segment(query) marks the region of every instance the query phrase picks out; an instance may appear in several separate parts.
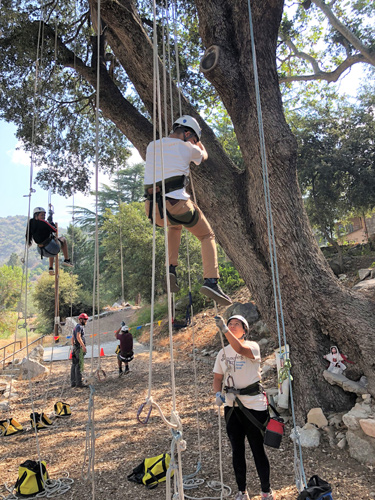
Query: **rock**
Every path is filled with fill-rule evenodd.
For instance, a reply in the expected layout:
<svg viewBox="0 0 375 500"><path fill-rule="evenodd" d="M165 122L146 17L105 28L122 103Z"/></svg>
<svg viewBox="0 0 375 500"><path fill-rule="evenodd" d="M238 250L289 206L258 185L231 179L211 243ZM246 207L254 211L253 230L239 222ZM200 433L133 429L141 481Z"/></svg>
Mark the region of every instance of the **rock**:
<svg viewBox="0 0 375 500"><path fill-rule="evenodd" d="M267 359L264 363L264 365L266 365L272 367L276 367L277 361L276 363L276 359L272 357L272 358Z"/></svg>
<svg viewBox="0 0 375 500"><path fill-rule="evenodd" d="M48 369L44 366L36 361L30 359L24 358L20 365L21 370L19 379L28 380L30 373L30 378L33 379L38 378L42 378L47 375Z"/></svg>
<svg viewBox="0 0 375 500"><path fill-rule="evenodd" d="M371 273L370 278L373 279L375 278L375 269L371 269Z"/></svg>
<svg viewBox="0 0 375 500"><path fill-rule="evenodd" d="M370 416L371 410L367 405L362 405L357 403L350 411L343 416L343 421L346 426L352 431L360 429L359 419L366 419Z"/></svg>
<svg viewBox="0 0 375 500"><path fill-rule="evenodd" d="M0 411L6 412L9 411L10 408L8 402L1 402L0 405Z"/></svg>
<svg viewBox="0 0 375 500"><path fill-rule="evenodd" d="M310 423L315 424L319 429L328 425L328 421L325 416L321 408L312 408L308 413L307 418L307 422Z"/></svg>
<svg viewBox="0 0 375 500"><path fill-rule="evenodd" d="M330 426L334 426L337 428L341 427L342 423L342 419L343 415L347 412L341 412L343 413L338 413L330 415L328 418L329 424Z"/></svg>
<svg viewBox="0 0 375 500"><path fill-rule="evenodd" d="M341 439L337 444L338 448L343 449L346 447L347 443L347 441L345 437Z"/></svg>
<svg viewBox="0 0 375 500"><path fill-rule="evenodd" d="M349 453L351 457L355 459L359 462L366 465L375 465L375 439L363 435L362 431L353 431L349 430L347 433L347 440L349 449Z"/></svg>
<svg viewBox="0 0 375 500"><path fill-rule="evenodd" d="M265 375L272 370L272 367L269 365L264 364L261 370L261 375L263 376Z"/></svg>
<svg viewBox="0 0 375 500"><path fill-rule="evenodd" d="M362 281L363 280L369 276L370 276L371 272L371 270L369 269L360 269L358 272L359 279Z"/></svg>
<svg viewBox="0 0 375 500"><path fill-rule="evenodd" d="M299 434L300 438L300 443L302 447L318 447L320 443L320 434L318 429L314 426L310 424L306 424L302 429L298 426L296 426L296 429ZM290 437L294 442L296 438L295 435L295 429L293 429Z"/></svg>
<svg viewBox="0 0 375 500"><path fill-rule="evenodd" d="M339 278L340 281L346 281L347 279L347 275L345 274L339 274L338 278Z"/></svg>
<svg viewBox="0 0 375 500"><path fill-rule="evenodd" d="M261 347L265 345L269 342L269 340L265 338L263 338L258 341L258 345Z"/></svg>
<svg viewBox="0 0 375 500"><path fill-rule="evenodd" d="M369 280L362 281L353 286L352 289L356 291L360 291L372 298L374 296L375 292L375 279L367 279Z"/></svg>
<svg viewBox="0 0 375 500"><path fill-rule="evenodd" d="M14 392L10 392L8 391L4 393L4 398L8 400L9 399L17 399L19 397L18 393Z"/></svg>
<svg viewBox="0 0 375 500"><path fill-rule="evenodd" d="M375 419L369 418L371 419L360 419L359 422L361 428L366 435L371 437L375 438Z"/></svg>
<svg viewBox="0 0 375 500"><path fill-rule="evenodd" d="M343 388L345 391L355 393L358 395L361 395L367 393L366 389L361 385L357 382L350 380L342 374L337 374L327 371L329 370L323 370L323 376L326 381L332 385L337 385Z"/></svg>
<svg viewBox="0 0 375 500"><path fill-rule="evenodd" d="M267 337L270 333L269 329L266 323L261 320L258 321L252 325L253 330L259 335L267 335Z"/></svg>
<svg viewBox="0 0 375 500"><path fill-rule="evenodd" d="M42 345L38 345L31 351L28 358L36 361L39 363L43 363L44 349L42 346Z"/></svg>
<svg viewBox="0 0 375 500"><path fill-rule="evenodd" d="M367 377L363 375L358 382L358 384L364 386L362 387L367 387L368 385L368 381Z"/></svg>
<svg viewBox="0 0 375 500"><path fill-rule="evenodd" d="M338 277L341 273L341 267L338 261L334 260L333 260L329 262L329 264L334 274Z"/></svg>
<svg viewBox="0 0 375 500"><path fill-rule="evenodd" d="M345 438L345 433L341 432L338 432L336 435L336 439L339 440L343 440L341 439Z"/></svg>
<svg viewBox="0 0 375 500"><path fill-rule="evenodd" d="M260 315L256 305L250 302L242 304L243 303L235 302L226 310L225 315L227 319L231 316L236 315L242 315L248 321L249 325L253 325L254 323L258 321Z"/></svg>

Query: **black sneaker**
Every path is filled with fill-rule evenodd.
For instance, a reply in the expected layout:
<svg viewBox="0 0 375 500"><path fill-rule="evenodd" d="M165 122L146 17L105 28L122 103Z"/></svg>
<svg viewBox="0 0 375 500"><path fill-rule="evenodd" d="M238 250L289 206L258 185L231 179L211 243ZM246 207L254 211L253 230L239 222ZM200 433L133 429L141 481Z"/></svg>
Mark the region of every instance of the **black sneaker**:
<svg viewBox="0 0 375 500"><path fill-rule="evenodd" d="M178 283L177 284L176 266L170 265L169 268L169 273L170 291L173 293L177 293L179 290L180 289Z"/></svg>
<svg viewBox="0 0 375 500"><path fill-rule="evenodd" d="M70 267L74 267L74 265L72 264L70 259L65 259L62 264L65 266Z"/></svg>
<svg viewBox="0 0 375 500"><path fill-rule="evenodd" d="M55 275L53 267L50 267L49 270L49 275L54 276Z"/></svg>
<svg viewBox="0 0 375 500"><path fill-rule="evenodd" d="M228 305L233 304L231 300L222 290L218 284L218 278L206 278L203 285L200 290L201 293L212 299L220 305Z"/></svg>

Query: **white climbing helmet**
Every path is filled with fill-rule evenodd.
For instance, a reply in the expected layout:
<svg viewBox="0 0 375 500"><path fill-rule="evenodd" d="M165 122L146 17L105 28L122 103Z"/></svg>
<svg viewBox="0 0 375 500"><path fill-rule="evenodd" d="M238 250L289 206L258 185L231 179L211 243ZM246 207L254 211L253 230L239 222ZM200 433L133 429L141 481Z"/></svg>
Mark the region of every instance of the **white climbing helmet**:
<svg viewBox="0 0 375 500"><path fill-rule="evenodd" d="M33 211L33 216L35 216L35 214L43 212L46 213L46 210L42 207L35 207Z"/></svg>
<svg viewBox="0 0 375 500"><path fill-rule="evenodd" d="M193 130L199 140L201 139L201 135L202 131L196 119L192 117L189 115L183 115L175 121L173 125L173 129L174 131L177 126L182 126L190 128Z"/></svg>
<svg viewBox="0 0 375 500"><path fill-rule="evenodd" d="M239 315L232 315L227 321L227 326L232 319L237 319L242 322L242 323L244 327L245 332L248 333L249 331L249 325L247 321L243 316Z"/></svg>
<svg viewBox="0 0 375 500"><path fill-rule="evenodd" d="M124 325L123 327L122 325L121 331L124 332L128 332L129 330L128 326Z"/></svg>

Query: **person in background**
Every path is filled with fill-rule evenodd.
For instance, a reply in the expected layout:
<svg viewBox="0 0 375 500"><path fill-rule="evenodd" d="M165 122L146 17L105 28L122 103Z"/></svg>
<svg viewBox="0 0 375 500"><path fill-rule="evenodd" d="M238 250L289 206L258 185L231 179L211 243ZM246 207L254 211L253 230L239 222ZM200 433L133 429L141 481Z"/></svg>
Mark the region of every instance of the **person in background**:
<svg viewBox="0 0 375 500"><path fill-rule="evenodd" d="M87 386L82 383L82 374L84 370L84 357L86 353L85 326L88 320L88 315L85 313L81 313L78 318L78 322L73 331L72 342L72 354L71 377L71 387L77 387L81 388Z"/></svg>
<svg viewBox="0 0 375 500"><path fill-rule="evenodd" d="M133 344L133 337L129 330L128 325L127 327L123 321L121 326L115 333L115 338L120 341L119 350L117 357L118 361L119 377L130 372L129 367L129 362L134 359ZM125 371L123 372L122 366L124 362L125 367Z"/></svg>

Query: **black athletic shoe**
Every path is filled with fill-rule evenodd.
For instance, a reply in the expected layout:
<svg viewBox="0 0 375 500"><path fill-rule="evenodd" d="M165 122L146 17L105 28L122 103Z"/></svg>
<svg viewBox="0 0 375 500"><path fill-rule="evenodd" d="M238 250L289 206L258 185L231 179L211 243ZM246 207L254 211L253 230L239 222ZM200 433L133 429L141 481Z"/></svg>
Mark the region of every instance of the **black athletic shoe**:
<svg viewBox="0 0 375 500"><path fill-rule="evenodd" d="M74 267L74 265L72 264L70 259L66 259L61 263L65 266L70 267Z"/></svg>
<svg viewBox="0 0 375 500"><path fill-rule="evenodd" d="M169 273L170 291L173 293L177 293L179 290L180 289L178 283L177 284L176 266L170 265L169 268Z"/></svg>
<svg viewBox="0 0 375 500"><path fill-rule="evenodd" d="M225 294L217 283L218 279L216 278L206 278L203 285L200 290L200 292L210 298L216 302L220 305L228 305L232 304L231 299Z"/></svg>

